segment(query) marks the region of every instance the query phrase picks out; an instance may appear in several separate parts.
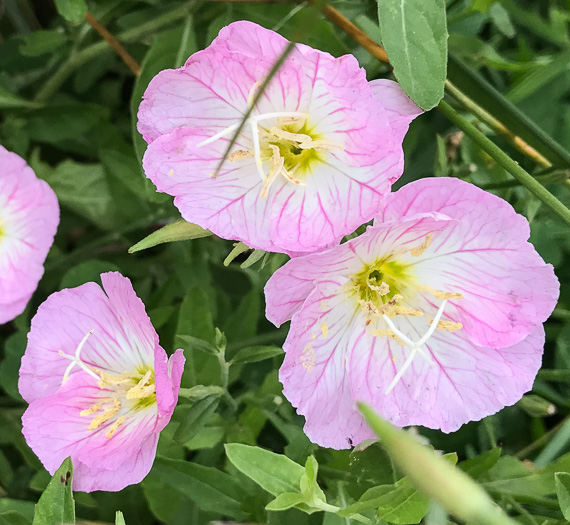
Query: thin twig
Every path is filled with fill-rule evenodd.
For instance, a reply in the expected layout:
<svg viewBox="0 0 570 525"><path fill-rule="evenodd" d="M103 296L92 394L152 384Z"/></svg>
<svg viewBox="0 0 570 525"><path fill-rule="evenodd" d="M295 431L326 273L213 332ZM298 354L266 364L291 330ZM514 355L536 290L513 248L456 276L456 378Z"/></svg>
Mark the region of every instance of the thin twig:
<svg viewBox="0 0 570 525"><path fill-rule="evenodd" d="M91 12L87 11L85 18L86 22L94 29L98 32L103 39L108 42L112 49L116 52L131 71L137 76L141 73L141 67L136 60L132 57L115 36L114 36L95 18Z"/></svg>
<svg viewBox="0 0 570 525"><path fill-rule="evenodd" d="M386 63L390 63L386 52L383 48L364 32L361 30L337 10L328 4L327 4L322 7L322 11L326 18L346 32L351 37L362 47L380 61Z"/></svg>

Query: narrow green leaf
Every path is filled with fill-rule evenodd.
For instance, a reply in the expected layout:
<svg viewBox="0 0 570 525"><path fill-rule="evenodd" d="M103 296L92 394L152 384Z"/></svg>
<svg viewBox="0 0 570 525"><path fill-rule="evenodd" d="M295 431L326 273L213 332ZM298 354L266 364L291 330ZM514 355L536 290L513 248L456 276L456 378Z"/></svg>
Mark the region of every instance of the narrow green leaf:
<svg viewBox="0 0 570 525"><path fill-rule="evenodd" d="M55 0L55 5L58 13L68 21L74 23L80 23L84 21L88 9L85 0Z"/></svg>
<svg viewBox="0 0 570 525"><path fill-rule="evenodd" d="M225 391L222 387L214 385L207 386L203 385L197 385L190 388L180 388L179 396L193 401L197 401L211 395L216 395L220 396L224 394Z"/></svg>
<svg viewBox="0 0 570 525"><path fill-rule="evenodd" d="M177 339L183 342L188 344L192 348L206 353L213 354L217 354L217 350L214 345L202 339L188 335L176 335Z"/></svg>
<svg viewBox="0 0 570 525"><path fill-rule="evenodd" d="M502 449L500 447L496 447L468 460L462 461L459 465L460 468L470 476L475 479L479 478L483 474L495 465L501 456Z"/></svg>
<svg viewBox="0 0 570 525"><path fill-rule="evenodd" d="M178 407L175 414L177 419L181 418L182 420L180 425L174 434L173 441L176 445L185 443L194 437L203 427L207 423L218 407L220 395L216 393L205 397L197 401L191 407L183 406Z"/></svg>
<svg viewBox="0 0 570 525"><path fill-rule="evenodd" d="M298 492L300 488L300 480L305 471L303 467L284 456L257 447L233 443L225 445L226 454L235 467L266 490L275 496L285 492Z"/></svg>
<svg viewBox="0 0 570 525"><path fill-rule="evenodd" d="M22 98L21 97L10 92L1 86L0 87L0 109L17 108L34 108L41 107L41 104L36 103Z"/></svg>
<svg viewBox="0 0 570 525"><path fill-rule="evenodd" d="M70 458L67 458L55 473L43 494L41 496L36 506L33 522L33 525L60 525L63 523L75 523L75 505L72 492L73 466Z"/></svg>
<svg viewBox="0 0 570 525"><path fill-rule="evenodd" d="M129 253L134 253L143 250L165 243L181 241L206 237L212 235L211 231L206 230L195 224L189 223L182 219L180 219L171 223L152 233L137 243L129 249Z"/></svg>
<svg viewBox="0 0 570 525"><path fill-rule="evenodd" d="M115 517L115 525L126 525L124 517L121 511L117 511Z"/></svg>
<svg viewBox="0 0 570 525"><path fill-rule="evenodd" d="M303 503L305 503L306 499L302 494L293 492L286 492L280 494L266 506L266 510L276 511L280 511L285 510Z"/></svg>
<svg viewBox="0 0 570 525"><path fill-rule="evenodd" d="M26 35L22 44L19 48L20 54L27 56L39 56L54 52L67 41L67 37L64 33L54 30L40 30Z"/></svg>
<svg viewBox="0 0 570 525"><path fill-rule="evenodd" d="M158 457L153 467L153 473L157 475L175 490L181 493L196 503L200 509L226 515L239 520L243 517L242 501L248 496L239 481L226 473L212 467L203 466L185 461L168 459Z"/></svg>
<svg viewBox="0 0 570 525"><path fill-rule="evenodd" d="M265 250L261 250L255 249L249 256L239 267L243 269L248 268L257 262L265 256L267 252L263 251Z"/></svg>
<svg viewBox="0 0 570 525"><path fill-rule="evenodd" d="M394 73L405 92L417 105L426 110L433 108L443 97L446 77L447 49L447 30L446 23L445 0L378 0L378 11L383 44L394 69Z"/></svg>
<svg viewBox="0 0 570 525"><path fill-rule="evenodd" d="M245 348L237 352L231 361L232 364L243 363L249 363L256 362L279 356L283 354L283 349L275 346L255 346L253 347Z"/></svg>
<svg viewBox="0 0 570 525"><path fill-rule="evenodd" d="M229 266L229 265L236 257L250 249L246 244L242 242L239 242L234 245L234 247L228 255L223 262L224 266Z"/></svg>
<svg viewBox="0 0 570 525"><path fill-rule="evenodd" d="M555 474L556 491L558 498L559 504L562 512L566 520L570 521L570 473L564 472L559 472Z"/></svg>

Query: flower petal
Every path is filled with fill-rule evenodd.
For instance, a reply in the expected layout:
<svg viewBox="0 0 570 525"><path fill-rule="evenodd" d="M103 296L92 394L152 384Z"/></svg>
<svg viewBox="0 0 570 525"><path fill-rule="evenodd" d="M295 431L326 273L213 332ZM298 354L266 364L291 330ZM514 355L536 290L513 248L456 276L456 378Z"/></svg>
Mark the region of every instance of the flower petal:
<svg viewBox="0 0 570 525"><path fill-rule="evenodd" d="M423 113L423 110L416 105L405 93L398 83L385 79L378 79L370 81L370 85L374 98L382 104L386 110L394 135L394 142L401 144L408 129L410 124L415 118Z"/></svg>
<svg viewBox="0 0 570 525"><path fill-rule="evenodd" d="M43 273L43 263L52 244L59 220L59 207L55 194L45 181L38 179L30 167L17 155L6 150L0 146L0 164L2 168L0 175L0 304L5 305L17 302L19 307L24 298L29 298L34 292Z"/></svg>
<svg viewBox="0 0 570 525"><path fill-rule="evenodd" d="M509 346L523 339L548 317L554 308L559 294L559 285L551 265L545 264L532 245L527 242L529 229L527 220L515 213L508 203L469 184L455 179L423 179L407 186L390 196L385 207L376 223L400 216L408 217L430 210L439 212L455 219L449 223L445 233L434 240L424 253L418 257L414 269L421 283L442 291L463 293L464 299L454 300L447 311L451 319L463 323L463 329L476 344L493 347Z"/></svg>
<svg viewBox="0 0 570 525"><path fill-rule="evenodd" d="M350 373L346 363L349 356L348 342L351 338L354 325L361 316L355 302L350 300L342 289L345 280L341 278L319 284L308 297L301 310L293 316L291 328L284 346L286 356L280 371L280 380L283 384L283 394L306 419L305 432L312 441L326 447L338 449L347 448L366 439L372 438L373 434L357 410L355 401L351 394Z"/></svg>
<svg viewBox="0 0 570 525"><path fill-rule="evenodd" d="M467 422L479 420L517 402L523 394L531 389L536 373L540 367L544 344L544 329L540 326L526 338L511 347L496 349L476 345L460 330L452 332L437 330L424 346L435 362L430 365L418 354L389 395L384 394L411 351L408 347L403 347L393 340L382 337L372 337L370 328L366 336L356 331L349 343L351 351L349 364L352 395L356 401L365 401L375 408L381 415L397 426L420 425L451 433ZM429 320L415 317L412 323L398 315L396 327L416 342L427 330Z"/></svg>
<svg viewBox="0 0 570 525"><path fill-rule="evenodd" d="M89 416L80 416L81 411L87 410L95 404L112 396L113 392L98 386L94 378L84 373L71 376L57 393L40 398L32 402L23 416L23 432L28 444L38 456L48 471L52 474L66 457L71 457L74 461L99 470L115 470L124 462L136 455L145 441L156 431L157 413L156 406L136 411L123 407L116 417L111 419L91 431L88 427L96 414ZM105 437L116 419L122 415L126 416L124 421L110 438ZM125 482L130 485L133 480Z"/></svg>
<svg viewBox="0 0 570 525"><path fill-rule="evenodd" d="M128 280L113 274L104 274L103 279L109 289L110 297L106 296L102 289L94 283L87 283L76 288L62 290L51 295L39 308L32 321L26 350L20 370L19 391L26 401L31 402L41 397L57 392L61 385L64 373L71 361L58 352L73 356L82 339L92 330L81 352L81 358L84 363L94 368L119 374L143 366L154 366L154 351L156 335L142 304L135 294ZM71 373L87 374L76 366Z"/></svg>
<svg viewBox="0 0 570 525"><path fill-rule="evenodd" d="M165 352L161 347L157 346L155 353L155 380L158 410L159 414L159 423L157 427L157 431L161 431L168 422L178 401L178 396L185 360L182 349L178 349L169 359Z"/></svg>

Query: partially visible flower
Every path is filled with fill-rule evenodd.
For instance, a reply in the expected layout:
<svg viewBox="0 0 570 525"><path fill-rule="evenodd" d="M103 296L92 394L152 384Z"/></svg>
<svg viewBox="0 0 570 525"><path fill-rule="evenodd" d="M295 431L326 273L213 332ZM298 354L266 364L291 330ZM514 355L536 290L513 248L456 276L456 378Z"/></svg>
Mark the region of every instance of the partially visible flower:
<svg viewBox="0 0 570 525"><path fill-rule="evenodd" d="M38 179L32 170L22 158L0 146L0 324L10 321L22 313L33 294L44 271L43 265L54 239L59 221L59 206L55 194L45 181Z"/></svg>
<svg viewBox="0 0 570 525"><path fill-rule="evenodd" d="M339 58L299 44L273 79L246 124L227 160L216 173L228 145L260 85L288 42L279 35L250 22L236 22L224 28L208 48L191 56L181 69L161 71L149 84L138 112L138 128L149 145L143 163L146 174L160 191L175 196L174 202L184 218L224 238L241 240L250 247L279 252L311 252L337 242L377 214L383 196L403 172L402 141L409 124L421 111L394 82L383 80L367 82L364 71L350 54Z"/></svg>
<svg viewBox="0 0 570 525"><path fill-rule="evenodd" d="M390 195L375 224L359 237L328 251L292 259L274 274L266 286L267 316L277 326L291 318L291 328L284 346L286 356L280 374L284 394L306 419L305 432L316 444L343 449L373 436L356 407L357 400L373 406L382 416L398 426L419 425L451 432L470 420L478 420L518 401L530 389L540 366L544 343L543 322L548 318L558 299L559 284L551 265L545 264L529 242L529 223L506 202L461 180L439 178L419 180Z"/></svg>
<svg viewBox="0 0 570 525"><path fill-rule="evenodd" d="M23 416L23 432L27 442L51 475L69 455L74 465L73 490L88 492L96 490L117 491L128 485L140 482L149 471L154 460L159 434L169 421L176 405L184 363L183 350L178 350L168 359L141 301L136 295L129 280L117 272L101 274L104 291L94 282L54 293L39 308L33 320L20 371L19 389L22 396L30 405Z"/></svg>

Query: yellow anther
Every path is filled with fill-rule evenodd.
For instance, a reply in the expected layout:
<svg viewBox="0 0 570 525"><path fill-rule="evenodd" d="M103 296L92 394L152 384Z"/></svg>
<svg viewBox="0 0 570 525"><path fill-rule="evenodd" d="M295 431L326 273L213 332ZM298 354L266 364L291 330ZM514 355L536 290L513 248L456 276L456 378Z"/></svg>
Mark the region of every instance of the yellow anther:
<svg viewBox="0 0 570 525"><path fill-rule="evenodd" d="M326 322L323 322L321 325L321 332L324 338L326 338L328 335L328 326Z"/></svg>
<svg viewBox="0 0 570 525"><path fill-rule="evenodd" d="M392 330L388 329L375 329L370 332L370 334L374 337L384 337L395 340L399 345L404 346L405 346L404 342L397 336L395 334Z"/></svg>
<svg viewBox="0 0 570 525"><path fill-rule="evenodd" d="M113 400L113 406L107 407L102 414L93 419L90 423L88 427L89 430L93 430L96 429L104 423L116 415L121 407L121 403L115 397Z"/></svg>
<svg viewBox="0 0 570 525"><path fill-rule="evenodd" d="M419 316L423 316L424 314L423 312L406 306L394 305L394 307L390 310L389 317L393 317L397 315L410 316L415 317Z"/></svg>
<svg viewBox="0 0 570 525"><path fill-rule="evenodd" d="M381 296L387 295L389 293L390 289L389 285L383 281L381 282L380 286L373 285L370 281L370 277L367 277L366 282L369 288L374 291L378 293Z"/></svg>
<svg viewBox="0 0 570 525"><path fill-rule="evenodd" d="M110 427L107 433L106 434L106 438L108 439L112 437L120 425L124 423L125 419L125 417L124 416L120 416Z"/></svg>
<svg viewBox="0 0 570 525"><path fill-rule="evenodd" d="M323 139L319 140L312 140L303 142L299 144L299 148L304 149L327 150L337 150L344 151L345 147L341 144L330 140Z"/></svg>
<svg viewBox="0 0 570 525"><path fill-rule="evenodd" d="M126 393L126 399L142 399L147 397L151 395L155 392L155 383L147 385L151 377L151 370L147 370L145 374L140 380L137 385L129 389Z"/></svg>
<svg viewBox="0 0 570 525"><path fill-rule="evenodd" d="M103 402L97 402L99 403L95 403L92 405L87 409L81 411L79 415L83 417L91 415L100 410L101 406L102 406Z"/></svg>
<svg viewBox="0 0 570 525"><path fill-rule="evenodd" d="M229 161L232 162L246 158L250 158L254 157L254 153L252 151L243 149L239 149L230 154L228 158Z"/></svg>
<svg viewBox="0 0 570 525"><path fill-rule="evenodd" d="M410 249L410 252L412 256L417 257L424 253L428 248L431 244L433 236L433 233L429 233L425 238L422 244L417 247Z"/></svg>
<svg viewBox="0 0 570 525"><path fill-rule="evenodd" d="M463 327L462 323L445 320L440 320L437 325L436 329L452 332L456 331L462 328ZM430 319L429 321L431 325L431 322L434 320Z"/></svg>
<svg viewBox="0 0 570 525"><path fill-rule="evenodd" d="M435 298L443 300L444 299L462 299L463 297L462 293L446 292L435 289L427 285L423 284L418 286L420 291L425 291L435 296Z"/></svg>
<svg viewBox="0 0 570 525"><path fill-rule="evenodd" d="M117 376L103 371L97 371L100 377L100 381L98 383L99 387L102 388L109 386L116 386L130 382L129 374L128 372L124 372Z"/></svg>

